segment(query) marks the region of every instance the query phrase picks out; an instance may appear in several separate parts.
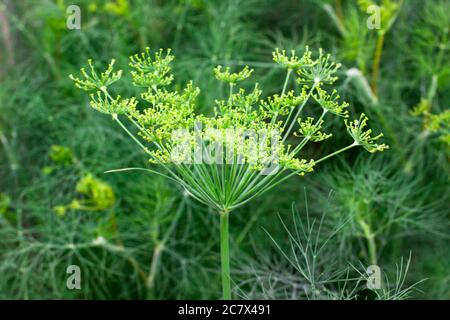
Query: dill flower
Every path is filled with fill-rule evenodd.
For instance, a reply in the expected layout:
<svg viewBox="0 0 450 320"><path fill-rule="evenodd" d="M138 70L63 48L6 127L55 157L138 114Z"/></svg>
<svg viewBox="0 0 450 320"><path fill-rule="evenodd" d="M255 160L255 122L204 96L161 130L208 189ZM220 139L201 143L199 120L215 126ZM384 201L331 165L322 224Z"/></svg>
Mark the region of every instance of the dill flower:
<svg viewBox="0 0 450 320"><path fill-rule="evenodd" d="M317 142L322 141L331 137L333 135L331 134L327 134L320 131L324 122L323 120L318 121L315 125L313 122L314 122L314 118L308 116L307 120L302 122L300 118L299 117L298 122L300 126L299 133L296 133L296 136L308 138L309 140L313 142Z"/></svg>
<svg viewBox="0 0 450 320"><path fill-rule="evenodd" d="M348 117L348 111L345 109L348 107L348 103L344 102L340 103L339 101L340 97L336 90L333 90L330 95L326 90L324 90L318 86L316 88L316 94L312 94L315 101L325 110L339 116L346 118Z"/></svg>
<svg viewBox="0 0 450 320"><path fill-rule="evenodd" d="M264 193L293 176L312 172L318 163L356 146L361 146L370 152L381 151L388 147L374 143L382 136L370 137L371 130L363 131L368 118L362 115L359 121L345 122L349 133L355 139L353 143L319 159L303 159L300 152L308 142L316 142L330 138L333 134L320 132L327 114L348 117L347 103L341 102L337 90L330 91L325 87L338 79L335 75L340 65L332 62L330 56L319 50L318 58L314 59L308 47L300 58L293 51L288 57L284 51L276 50L273 54L273 60L287 71L282 91L261 100L263 92L256 83L252 91L248 92L241 88L234 92L236 84L249 78L253 70L246 66L242 70L232 73L228 67L217 66L214 70L215 78L230 85L228 99L215 99L214 114L210 116L196 113L196 99L201 91L190 81L182 90L169 89L173 79L170 64L174 58L169 51L159 50L152 56L148 47L144 53L130 57L130 66L134 85L145 89L138 98L123 99L119 96L114 98L108 87L120 77L121 73L112 71L112 62L105 73L98 76L91 63L91 76L82 70L85 81L71 76L79 88L89 91L98 90L97 94L91 94L91 107L101 112L112 115L113 120L138 144L147 155L150 163L160 167L160 171L144 169L164 176L180 184L185 193L219 213L220 223L223 295L225 299L231 298L231 286L229 268L228 235L228 219L230 212ZM301 122L300 115L309 104L318 104L322 109L322 114L317 120L311 117ZM288 90L290 75L297 75L299 88ZM129 129L120 119L125 115L134 129ZM301 138L295 143L289 142L293 138Z"/></svg>
<svg viewBox="0 0 450 320"><path fill-rule="evenodd" d="M354 139L354 143L361 146L368 151L372 153L378 151L382 151L389 148L386 144L377 144L376 141L377 140L384 136L381 132L379 135L373 137L371 136L372 130L368 129L364 131L364 129L367 125L368 118L365 114L361 114L359 120L354 120L349 122L345 118L345 124L349 133Z"/></svg>
<svg viewBox="0 0 450 320"><path fill-rule="evenodd" d="M272 54L274 62L275 62L285 68L291 70L299 70L305 66L312 66L315 62L311 58L311 52L307 46L303 55L300 59L297 55L293 49L288 56L285 50L279 50L277 47Z"/></svg>
<svg viewBox="0 0 450 320"><path fill-rule="evenodd" d="M229 67L224 68L220 65L219 64L214 70L215 77L219 80L234 84L239 81L242 81L248 78L252 74L253 70L246 66L240 71L236 73L231 73Z"/></svg>
<svg viewBox="0 0 450 320"><path fill-rule="evenodd" d="M173 60L174 56L170 54L171 50L167 50L165 54L162 49L155 53L154 58L151 56L149 47L147 47L145 52L131 56L129 66L134 69L131 73L134 85L144 87L154 87L159 85L164 86L169 85L173 79L173 75L169 72L171 71L170 64Z"/></svg>
<svg viewBox="0 0 450 320"><path fill-rule="evenodd" d="M338 79L335 74L342 65L331 60L331 54L325 54L320 47L318 58L312 61L312 63L305 68L300 68L296 70L299 77L297 80L300 83L313 83L317 85L320 84L332 84Z"/></svg>
<svg viewBox="0 0 450 320"><path fill-rule="evenodd" d="M307 95L305 90L302 91L300 95L295 95L295 92L292 90L283 95L274 94L273 96L269 96L266 101L260 101L263 108L272 114L287 115L291 109L299 105L306 100L306 95Z"/></svg>
<svg viewBox="0 0 450 320"><path fill-rule="evenodd" d="M116 199L112 187L105 182L93 176L92 174L88 173L80 178L76 185L75 191L83 197L72 199L67 205L58 205L53 208L56 215L60 216L64 216L67 210L80 210L90 212L107 210L114 206Z"/></svg>
<svg viewBox="0 0 450 320"><path fill-rule="evenodd" d="M71 149L63 146L57 145L52 145L50 148L49 155L50 159L56 164L64 166L68 166L74 163L74 157L73 153Z"/></svg>
<svg viewBox="0 0 450 320"><path fill-rule="evenodd" d="M137 100L133 97L130 99L122 99L120 95L113 99L108 99L106 91L97 91L96 94L90 94L90 106L94 109L100 112L108 114L124 114L137 106Z"/></svg>
<svg viewBox="0 0 450 320"><path fill-rule="evenodd" d="M74 81L76 86L81 89L86 91L95 90L95 89L105 91L107 87L120 79L122 75L122 70L116 71L118 72L113 72L113 67L115 63L115 59L112 59L107 69L103 72L98 75L96 71L91 59L89 59L88 63L90 71L90 75L86 72L85 68L81 68L81 72L84 78L82 79L75 77L71 74L69 76L70 79Z"/></svg>

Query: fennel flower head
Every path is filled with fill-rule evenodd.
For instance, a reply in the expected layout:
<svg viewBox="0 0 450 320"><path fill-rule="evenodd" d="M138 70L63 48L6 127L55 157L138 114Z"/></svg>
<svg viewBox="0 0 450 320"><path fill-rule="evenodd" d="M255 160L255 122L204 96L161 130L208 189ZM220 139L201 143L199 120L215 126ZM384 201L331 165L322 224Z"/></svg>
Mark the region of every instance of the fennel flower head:
<svg viewBox="0 0 450 320"><path fill-rule="evenodd" d="M155 173L164 175L180 184L187 194L215 210L229 212L276 186L292 176L312 172L318 163L353 147L361 146L370 152L383 151L388 146L376 142L382 135L371 137L371 130L365 130L368 118L363 114L359 120L348 121L347 103L340 100L338 92L330 88L337 79L336 72L340 66L321 50L315 57L307 46L302 55L277 49L273 54L273 61L286 71L286 79L279 92L266 97L258 84L254 84L252 90L245 90L238 85L252 76L253 69L247 67L233 72L230 67L218 66L214 69L214 76L230 89L227 96L218 98L208 114L198 114L197 98L201 90L190 81L181 89L174 89L171 67L174 57L169 50L159 50L152 54L148 47L145 52L130 57L129 65L134 86L141 88L139 97L124 98L113 94L112 85L122 77L122 71L113 71L114 59L103 73L96 71L93 62L89 59L89 72L82 68L82 78L69 75L78 88L91 92L90 105L93 109L110 115L143 150L147 155L153 169L145 169ZM303 158L301 150L309 143L315 143L331 138L334 134L322 131L328 116L343 117L353 143L318 159ZM308 108L317 113L319 117L301 115ZM123 124L122 118L129 119L130 126Z"/></svg>

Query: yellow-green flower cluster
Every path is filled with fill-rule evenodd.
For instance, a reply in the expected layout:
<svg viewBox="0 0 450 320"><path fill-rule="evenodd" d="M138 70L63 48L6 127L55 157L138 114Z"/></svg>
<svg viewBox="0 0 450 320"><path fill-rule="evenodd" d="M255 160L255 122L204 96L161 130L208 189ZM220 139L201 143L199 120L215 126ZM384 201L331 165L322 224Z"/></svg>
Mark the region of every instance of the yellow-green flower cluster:
<svg viewBox="0 0 450 320"><path fill-rule="evenodd" d="M130 12L129 8L129 4L128 0L117 0L113 1L95 0L90 0L87 8L89 12L101 12L101 13L105 12L118 16L128 16Z"/></svg>
<svg viewBox="0 0 450 320"><path fill-rule="evenodd" d="M316 123L314 123L314 118L310 117L309 116L306 120L302 122L300 118L298 120L299 126L300 124L299 134L297 134L297 136L304 137L309 140L315 142L323 141L324 140L329 138L333 135L331 134L327 134L320 131L324 122L325 121L321 120Z"/></svg>
<svg viewBox="0 0 450 320"><path fill-rule="evenodd" d="M214 69L214 73L216 78L221 81L227 82L231 84L234 84L238 82L246 79L249 78L253 71L253 69L249 69L249 68L250 67L246 66L240 71L235 73L231 73L230 71L230 67L223 68L220 64L219 66L218 66Z"/></svg>
<svg viewBox="0 0 450 320"><path fill-rule="evenodd" d="M94 109L102 113L115 115L128 113L135 109L137 104L137 100L133 97L129 99L128 98L124 99L119 95L115 98L109 98L107 91L97 91L96 94L90 94L90 106Z"/></svg>
<svg viewBox="0 0 450 320"><path fill-rule="evenodd" d="M261 104L264 110L268 112L273 115L286 115L294 108L304 102L307 98L306 88L304 87L300 94L296 95L294 91L292 90L282 95L275 94L267 98L267 101L261 101Z"/></svg>
<svg viewBox="0 0 450 320"><path fill-rule="evenodd" d="M88 63L90 71L90 75L86 72L85 68L81 68L81 72L84 78L82 79L75 77L71 74L69 76L70 79L74 81L76 86L81 89L86 91L97 90L105 91L107 88L109 86L120 79L122 75L122 70L118 70L117 72L113 72L113 67L115 63L115 59L112 59L106 71L99 74L95 71L95 68L91 59L89 58Z"/></svg>
<svg viewBox="0 0 450 320"><path fill-rule="evenodd" d="M162 142L170 137L173 130L184 128L192 127L194 120L194 113L196 98L200 92L198 88L193 86L192 82L185 87L181 93L177 91L169 91L165 89L158 89L160 88L150 89L141 95L142 99L150 103L150 107L146 108L142 111L134 110L128 115L132 118L140 125L141 132L141 136L149 142Z"/></svg>
<svg viewBox="0 0 450 320"><path fill-rule="evenodd" d="M259 102L262 92L259 88L258 84L256 83L252 92L247 93L245 89L241 88L236 93L232 93L227 100L215 100L215 115L220 117L220 115L228 112L232 112L232 110L239 111L242 113L249 114L254 110L254 106Z"/></svg>
<svg viewBox="0 0 450 320"><path fill-rule="evenodd" d="M314 170L315 162L314 160L298 159L299 158L289 157L281 157L280 162L281 166L291 169L299 175L302 176L306 173L312 172Z"/></svg>
<svg viewBox="0 0 450 320"><path fill-rule="evenodd" d="M11 202L10 198L5 194L4 193L0 193L0 216L2 216L6 214L7 213L10 206L10 202Z"/></svg>
<svg viewBox="0 0 450 320"><path fill-rule="evenodd" d="M65 166L72 165L74 162L74 157L73 153L71 149L63 146L57 145L53 145L50 147L49 156L50 158L55 164Z"/></svg>
<svg viewBox="0 0 450 320"><path fill-rule="evenodd" d="M447 150L450 154L450 109L437 113L432 113L432 104L428 99L422 98L419 104L412 109L411 114L416 117L421 116L423 117L423 129L428 132L436 134L439 136L439 140L445 145L447 146Z"/></svg>
<svg viewBox="0 0 450 320"><path fill-rule="evenodd" d="M354 143L364 148L368 151L372 153L378 151L382 151L389 148L386 144L378 144L375 142L383 136L382 132L376 136L372 137L372 129L363 130L367 125L368 117L363 113L361 115L359 120L354 120L349 122L345 118L345 124L349 133L354 139Z"/></svg>
<svg viewBox="0 0 450 320"><path fill-rule="evenodd" d="M342 117L347 118L348 116L348 111L345 109L349 106L347 102L339 102L340 97L336 90L333 90L330 95L326 90L323 90L320 86L316 86L315 91L317 92L312 96L320 106L326 111Z"/></svg>
<svg viewBox="0 0 450 320"><path fill-rule="evenodd" d="M262 99L263 92L256 83L254 89L248 92L242 88L234 89L237 83L246 79L252 74L253 70L246 66L241 71L231 72L230 68L216 67L214 71L216 79L229 83L230 92L226 99L217 99L213 108L214 112L212 116L196 113L197 97L201 91L190 82L181 91L169 87L174 78L171 72L171 63L174 58L169 51L159 50L152 56L148 47L144 53L130 57L130 67L134 86L147 88L137 98L123 99L119 96L114 97L107 88L120 78L121 72L112 72L113 61L106 71L98 76L91 63L91 74L82 70L85 80L71 77L79 88L86 90L97 90L97 94L91 94L91 107L103 113L112 114L114 119L148 155L151 163L161 165L169 177L179 182L195 199L217 209L231 209L245 203L253 197L271 188L291 175L311 172L317 163L357 145L361 146L370 152L381 151L387 148L385 144L379 145L374 142L382 136L370 137L371 130L363 131L368 118L362 115L359 121L345 122L354 143L318 160L299 158L300 151L309 141L318 142L330 138L333 134L320 131L325 122L325 115L332 114L348 118L347 102L341 102L337 90L329 90L324 87L333 83L337 78L335 74L340 65L332 62L330 56L319 50L318 58L314 59L308 47L300 58L293 51L288 56L285 51L276 50L273 54L274 61L288 71L282 91ZM311 102L319 105L324 110L318 121L311 117L301 122L300 114ZM288 88L290 75L297 76L296 84L300 84L300 88L292 89ZM120 115L126 115L135 129L131 130L121 122ZM87 183L78 187L79 192L89 192L94 199L95 195ZM296 144L291 144L290 139L296 137L303 138ZM131 131L138 131L138 138Z"/></svg>
<svg viewBox="0 0 450 320"><path fill-rule="evenodd" d="M75 189L82 197L75 198L68 204L55 206L53 209L56 214L63 217L68 210L93 211L101 211L109 209L113 207L115 203L115 195L111 186L99 179L94 177L92 174L88 173L82 177L78 182Z"/></svg>
<svg viewBox="0 0 450 320"><path fill-rule="evenodd" d="M323 84L333 84L338 78L335 74L342 65L331 60L331 54L325 54L321 48L319 50L319 56L313 63L309 68L302 68L297 71L299 78L296 80L300 83L312 83L316 85Z"/></svg>
<svg viewBox="0 0 450 320"><path fill-rule="evenodd" d="M167 86L172 82L173 78L170 65L174 58L174 56L170 54L171 50L169 49L165 52L161 49L152 56L150 53L150 49L148 46L145 52L131 56L129 66L134 69L131 73L133 80L133 84L140 87L146 87Z"/></svg>
<svg viewBox="0 0 450 320"><path fill-rule="evenodd" d="M84 200L92 206L96 210L104 210L113 206L115 202L115 196L111 186L104 182L96 178L91 174L87 174L79 180L76 186L76 190L77 192L86 196Z"/></svg>
<svg viewBox="0 0 450 320"><path fill-rule="evenodd" d="M291 54L287 55L285 50L281 50L281 52L278 48L272 53L273 61L285 68L289 70L298 71L302 69L303 67L310 66L314 64L314 62L311 58L311 52L307 46L303 55L300 59L297 55L294 50L291 50Z"/></svg>

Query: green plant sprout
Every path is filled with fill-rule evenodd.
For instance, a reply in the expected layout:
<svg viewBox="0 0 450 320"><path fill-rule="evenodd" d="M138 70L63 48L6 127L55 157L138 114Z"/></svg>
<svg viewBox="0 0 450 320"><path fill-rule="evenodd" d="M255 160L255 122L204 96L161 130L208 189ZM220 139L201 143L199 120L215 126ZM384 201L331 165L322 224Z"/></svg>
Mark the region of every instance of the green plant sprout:
<svg viewBox="0 0 450 320"><path fill-rule="evenodd" d="M353 141L349 145L319 159L304 159L301 152L308 142L321 141L332 136L321 131L326 114L331 114L348 119L347 103L341 101L337 92L328 88L338 79L335 75L340 66L320 49L315 59L308 47L300 58L294 51L289 55L278 49L273 53L273 60L287 71L286 77L280 93L261 99L262 91L256 83L252 91L248 92L242 88L236 89L237 83L248 78L253 71L247 67L235 74L228 69L220 66L213 70L217 79L228 84L229 94L227 98L216 100L212 115L197 114L196 98L201 91L191 81L181 90L167 90L174 79L170 65L174 58L169 50L159 50L153 56L148 47L145 52L130 57L131 75L135 86L144 89L139 98L125 98L111 95L110 86L121 78L122 71L113 71L114 59L105 72L98 73L89 59L89 73L82 69L83 78L70 77L78 88L92 92L90 103L91 107L103 113L110 114L112 118L143 150L149 158L150 163L160 166L162 170L143 168L130 168L118 170L144 170L167 177L181 185L185 193L218 213L220 218L220 240L223 299L231 299L231 287L229 253L229 216L232 211L273 188L293 176L312 172L316 164L357 146L361 146L370 152L382 151L389 146L375 143L383 134L371 138L371 130L365 130L367 119L363 114L360 119L345 123ZM308 117L304 121L299 117L307 105L322 112L318 119ZM121 120L122 116L128 118L138 133L134 134ZM298 90L288 90L293 75L297 75ZM295 143L291 143L295 136L300 140Z"/></svg>

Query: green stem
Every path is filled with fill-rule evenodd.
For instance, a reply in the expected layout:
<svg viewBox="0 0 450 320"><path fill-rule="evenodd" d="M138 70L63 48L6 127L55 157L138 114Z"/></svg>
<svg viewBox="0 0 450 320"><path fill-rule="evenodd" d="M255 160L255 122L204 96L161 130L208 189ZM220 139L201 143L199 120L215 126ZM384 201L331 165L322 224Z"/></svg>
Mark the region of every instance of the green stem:
<svg viewBox="0 0 450 320"><path fill-rule="evenodd" d="M221 262L222 285L223 295L223 300L231 300L231 286L230 269L229 246L229 211L225 210L220 213L220 240Z"/></svg>
<svg viewBox="0 0 450 320"><path fill-rule="evenodd" d="M5 135L0 131L0 142L3 146L6 156L10 163L10 170L15 173L19 167L19 163L11 145Z"/></svg>
<svg viewBox="0 0 450 320"><path fill-rule="evenodd" d="M438 77L435 73L434 75L433 73L430 86L428 92L427 97L429 102L432 103L433 100L436 94L437 87Z"/></svg>
<svg viewBox="0 0 450 320"><path fill-rule="evenodd" d="M147 293L147 297L151 299L155 299L155 282L162 254L168 241L170 237L174 231L184 209L185 200L183 200L177 210L175 216L166 232L160 241L157 239L154 240L155 245L153 251L152 259L149 273L146 279Z"/></svg>
<svg viewBox="0 0 450 320"><path fill-rule="evenodd" d="M371 234L369 234L371 235L366 237L368 245L368 251L370 262L373 265L377 265L377 252L375 240L374 236Z"/></svg>
<svg viewBox="0 0 450 320"><path fill-rule="evenodd" d="M377 257L377 251L375 239L375 236L371 230L370 225L365 222L366 221L360 220L359 223L363 231L364 236L367 242L368 253L369 263L372 265L376 265L378 264Z"/></svg>
<svg viewBox="0 0 450 320"><path fill-rule="evenodd" d="M155 247L153 252L151 265L150 270L150 272L146 280L147 292L147 297L151 299L155 299L155 280L161 255L162 252L164 248L162 244L158 243Z"/></svg>
<svg viewBox="0 0 450 320"><path fill-rule="evenodd" d="M338 150L338 151L332 153L314 162L317 164L327 159L345 151L354 147L358 146L359 144L355 142L354 143L348 146Z"/></svg>
<svg viewBox="0 0 450 320"><path fill-rule="evenodd" d="M282 97L285 94L289 80L290 76L292 72L292 69L288 69L287 73L282 90L281 95ZM273 117L271 121L271 124L275 124L276 121L278 116L278 112L276 112Z"/></svg>
<svg viewBox="0 0 450 320"><path fill-rule="evenodd" d="M292 72L292 69L288 69L287 73L283 87L281 95L282 97L285 94L289 80L290 76Z"/></svg>
<svg viewBox="0 0 450 320"><path fill-rule="evenodd" d="M377 40L375 55L373 65L372 76L371 87L374 95L378 97L378 89L377 84L378 80L379 70L381 58L384 42L384 33L380 33Z"/></svg>
<svg viewBox="0 0 450 320"><path fill-rule="evenodd" d="M289 127L285 133L284 131L284 135L282 141L283 143L289 135L292 129L295 124L296 120L299 116L307 102L311 96L314 89L315 89L317 85L316 81L312 86L308 94L305 99L300 106ZM292 108L288 116L284 126L283 129L284 130L291 117L292 113L295 108Z"/></svg>
<svg viewBox="0 0 450 320"><path fill-rule="evenodd" d="M233 101L232 103L233 91L234 83L230 83L229 86L230 87L229 94L229 104L232 105Z"/></svg>
<svg viewBox="0 0 450 320"><path fill-rule="evenodd" d="M133 135L119 119L117 114L113 114L113 120L117 122L120 126L135 142L148 154L149 154L149 152L147 148Z"/></svg>
<svg viewBox="0 0 450 320"><path fill-rule="evenodd" d="M304 138L298 146L293 150L291 154L294 156L308 143L311 138L312 137L304 137ZM320 117L316 122L314 126L316 128L317 128L321 121L328 111L326 110L328 109L323 108L323 111Z"/></svg>

